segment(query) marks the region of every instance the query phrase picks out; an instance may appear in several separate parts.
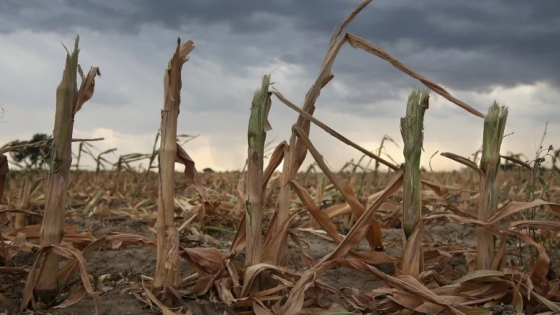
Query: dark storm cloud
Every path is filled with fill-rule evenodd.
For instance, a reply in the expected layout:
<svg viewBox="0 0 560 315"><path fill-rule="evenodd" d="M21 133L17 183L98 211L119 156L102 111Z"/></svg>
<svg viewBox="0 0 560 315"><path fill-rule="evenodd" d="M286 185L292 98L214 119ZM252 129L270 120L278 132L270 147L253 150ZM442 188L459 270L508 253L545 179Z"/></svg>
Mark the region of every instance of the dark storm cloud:
<svg viewBox="0 0 560 315"><path fill-rule="evenodd" d="M516 0L486 1L482 3L473 1L415 1L409 0L388 5L382 2L378 7L374 1L347 29L385 49L413 69L453 88L467 90L471 89L482 90L489 89L493 85L511 86L522 83L532 83L539 80L547 80L558 86L560 82L560 60L557 56L560 49L560 42L554 39L560 38L560 2L556 1L539 2ZM339 21L335 18L305 19L304 25L307 31L323 32L330 31L333 25ZM339 60L342 65L341 70L345 71L345 66L363 69L371 64L370 56ZM371 77L372 72L349 69L349 73ZM396 44L409 41L412 45L407 49L396 49ZM395 75L387 70L382 77L390 80Z"/></svg>
<svg viewBox="0 0 560 315"><path fill-rule="evenodd" d="M560 60L558 56L560 32L560 2L556 0L540 1L512 0L469 1L397 0L391 1L374 1L358 16L348 30L380 46L420 73L455 89L468 90L487 90L496 85L513 86L521 83L530 84L540 80L546 80L557 86L560 82ZM272 60L276 57L285 62L305 66L314 76L314 70L320 63L329 37L334 27L359 1L329 1L319 0L293 1L279 0L211 1L199 0L181 1L83 0L33 1L7 0L0 2L0 32L11 32L21 29L44 31L67 32L69 26L88 28L105 32L126 33L137 33L142 26L154 24L175 31L186 27L191 33L203 33L206 26L223 25L228 26L229 34L240 37L236 46L227 46L227 50L212 52L221 58L233 60L231 67ZM354 76L354 80L382 80L392 83L396 89L410 85L404 76L389 66L372 61L374 57L363 52L352 58L339 58L335 68L339 73ZM257 47L263 52L261 56L246 57L246 47ZM292 40L294 34L286 31L288 25L299 33L299 40Z"/></svg>
<svg viewBox="0 0 560 315"><path fill-rule="evenodd" d="M305 1L289 0L277 0L267 1L255 0L233 1L224 0L220 1L192 0L185 1L167 0L162 1L142 0L54 0L46 2L41 0L20 1L16 0L4 0L0 5L2 17L18 21L18 27L25 27L37 30L63 30L67 27L75 24L96 29L113 30L119 32L136 32L141 25L153 23L162 25L167 28L176 29L187 23L206 24L225 23L230 25L233 33L264 33L276 27L269 17L276 16L291 17L303 29L311 29L329 33L337 22L341 22L341 16L348 13L359 1L335 1L309 0ZM105 23L108 19L114 22L120 28L113 28L114 25ZM13 30L4 28L4 32Z"/></svg>
<svg viewBox="0 0 560 315"><path fill-rule="evenodd" d="M158 1L144 0L140 1L124 0L117 1L107 0L62 0L45 2L38 0L22 2L18 0L8 0L0 4L0 9L4 18L14 21L19 19L17 27L24 27L36 30L53 30L58 31L65 30L69 26L77 25L98 30L111 30L117 32L137 32L142 25L149 24L158 24L171 29L179 29L182 25L191 23L204 24L226 23L230 26L233 33L259 33L266 32L273 28L274 24L267 18L267 14L280 15L290 15L294 7L293 3L282 1L266 1L252 0L239 2L235 1L206 1L202 0L180 1ZM14 30L4 28L4 32ZM105 23L110 20L114 23Z"/></svg>

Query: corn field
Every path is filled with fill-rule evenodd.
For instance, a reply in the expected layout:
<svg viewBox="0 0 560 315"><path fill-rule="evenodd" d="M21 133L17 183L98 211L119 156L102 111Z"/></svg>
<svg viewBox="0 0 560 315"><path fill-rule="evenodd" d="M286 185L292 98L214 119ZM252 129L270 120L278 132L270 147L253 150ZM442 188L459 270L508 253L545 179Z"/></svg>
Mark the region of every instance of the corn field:
<svg viewBox="0 0 560 315"><path fill-rule="evenodd" d="M413 70L373 44L344 30L371 1L366 0L351 12L335 30L316 80L299 107L271 86L271 75L264 75L253 96L247 130L247 160L243 171L217 173L199 168L183 146L195 137L178 134L183 68L188 76L188 55L196 54L195 43L178 39L164 74L164 100L158 120L162 122L152 152L127 154L112 160L108 156L117 148L94 154L95 140L73 138L74 118L95 94L95 85L103 70L93 66L85 74L79 62L79 36L71 50L67 48L63 74L56 92L56 112L52 136L32 143L9 143L0 149L0 314L257 314L560 314L560 219L560 190L555 163L560 155L553 147L539 149L534 159L499 154L509 112L507 107L496 103L481 111L459 100L437 84ZM314 117L322 89L335 79L331 70L340 49L346 45L385 60L398 71L421 82L426 88L413 90L395 123L400 125L404 163L398 164L382 150L384 143L397 141L385 136L380 148L365 149ZM430 97L434 93L481 120L481 150L466 158L447 151L439 154L458 163L460 171L432 172L421 168L424 116L430 114ZM341 170L331 170L312 141L311 126L315 132L324 132L364 154L359 161L350 160ZM268 116L272 105L289 107L300 115L291 128L291 137L271 148L266 136L271 127ZM40 169L19 168L7 158L25 148L41 148L42 162L32 161ZM80 170L80 160L87 156L97 163L94 171ZM301 167L308 154L314 159L308 170ZM148 165L143 169L131 165L139 161ZM543 167L548 159L554 168ZM174 171L178 163L184 171Z"/></svg>

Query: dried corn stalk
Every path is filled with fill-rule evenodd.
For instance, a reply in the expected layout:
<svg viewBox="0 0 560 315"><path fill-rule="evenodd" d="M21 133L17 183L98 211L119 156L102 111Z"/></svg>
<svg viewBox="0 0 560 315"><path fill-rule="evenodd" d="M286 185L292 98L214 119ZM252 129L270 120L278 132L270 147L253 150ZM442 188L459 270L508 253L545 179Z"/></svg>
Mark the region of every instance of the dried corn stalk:
<svg viewBox="0 0 560 315"><path fill-rule="evenodd" d="M501 107L495 102L490 108L484 120L483 141L482 153L480 163L480 169L484 174L480 184L479 207L478 218L480 221L485 222L496 213L498 201L497 191L498 191L496 178L500 161L500 149L507 119L508 111L506 107ZM478 269L490 269L495 252L495 241L493 233L481 227L477 227L477 231Z"/></svg>
<svg viewBox="0 0 560 315"><path fill-rule="evenodd" d="M261 88L255 92L252 103L251 112L248 129L248 160L247 183L246 218L247 231L246 236L246 266L248 266L260 263L262 251L262 228L263 206L263 167L264 151L266 136L266 132L271 129L268 119L268 115L271 104L270 96L268 92L268 88L270 83L270 75L264 75L262 81Z"/></svg>
<svg viewBox="0 0 560 315"><path fill-rule="evenodd" d="M404 143L405 170L403 186L403 227L405 238L405 254L403 258L403 264L402 268L405 273L414 276L418 276L423 269L423 259L421 243L422 231L419 230L419 224L421 216L421 181L420 164L423 141L424 117L424 113L429 107L429 94L430 90L414 90L409 97L406 112L406 117L401 118L401 132ZM414 242L420 246L413 246ZM414 241L410 238L414 235Z"/></svg>
<svg viewBox="0 0 560 315"><path fill-rule="evenodd" d="M62 79L56 91L56 109L51 152L50 168L47 176L45 212L40 233L41 237L41 248L60 244L63 234L65 210L65 199L68 176L72 160L71 146L74 120L75 115L94 93L95 79L100 73L98 67L92 67L85 77L78 62L79 48L78 50L79 37L76 37L74 48L71 54L68 50ZM59 255L53 250L41 252L33 268L39 268L37 278L31 278L34 273L30 273L24 293L33 290L33 305L35 309L44 309L53 303L59 290L57 280L57 276L59 261ZM82 83L78 89L76 80L79 73ZM21 308L27 307L25 298L22 302Z"/></svg>
<svg viewBox="0 0 560 315"><path fill-rule="evenodd" d="M179 263L179 240L178 233L174 218L175 192L174 174L177 157L177 122L180 109L181 72L183 64L188 61L188 55L194 48L193 42L189 41L182 45L178 38L176 50L169 63L164 75L164 107L161 113L161 140L159 152L158 201L158 212L155 228L157 235L157 256L156 271L152 288L155 293L163 292L163 303L172 304L172 293L165 288L176 288L181 282Z"/></svg>

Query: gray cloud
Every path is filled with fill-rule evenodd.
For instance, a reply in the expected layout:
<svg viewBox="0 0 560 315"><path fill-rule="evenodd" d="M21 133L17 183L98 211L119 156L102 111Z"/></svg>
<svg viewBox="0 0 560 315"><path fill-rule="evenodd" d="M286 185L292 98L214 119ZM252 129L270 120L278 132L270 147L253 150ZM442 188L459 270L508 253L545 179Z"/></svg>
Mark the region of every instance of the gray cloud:
<svg viewBox="0 0 560 315"><path fill-rule="evenodd" d="M546 79L556 85L560 82L560 61L557 57L558 41L552 39L560 37L560 1L495 0L482 3L467 1L406 0L402 1L371 3L347 29L385 48L413 68L453 88L486 90L495 85L512 86ZM137 34L144 27L155 24L170 30L185 30L210 42L207 48L214 48L213 54L225 60L235 60L231 66L241 72L244 65L252 63L271 63L276 58L289 63L311 67L320 64L331 31L358 2L354 1L263 1L254 0L238 2L228 1L157 1L61 0L48 2L8 0L0 3L0 32L11 32L21 29L40 31L69 32L78 27L104 32ZM352 74L358 79L382 79L393 83L398 88L403 86L403 76L386 67L381 71L375 71L371 57L364 53L356 58L339 60L338 69L342 74ZM207 27L220 25L225 28L222 34L213 40Z"/></svg>

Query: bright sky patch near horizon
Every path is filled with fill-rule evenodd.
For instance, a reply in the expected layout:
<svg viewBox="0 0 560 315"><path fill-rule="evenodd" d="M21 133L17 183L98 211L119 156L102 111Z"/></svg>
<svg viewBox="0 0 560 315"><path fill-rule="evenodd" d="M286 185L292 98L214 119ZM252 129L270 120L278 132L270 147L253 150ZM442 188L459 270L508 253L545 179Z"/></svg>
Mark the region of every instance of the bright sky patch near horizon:
<svg viewBox="0 0 560 315"><path fill-rule="evenodd" d="M32 1L4 0L0 5L0 104L5 112L0 124L0 145L16 139L27 140L36 132L51 134L54 120L55 92L63 69L65 52L61 44L71 45L76 34L80 35L80 62L83 68L98 66L103 74L96 82L95 95L76 116L74 137L81 138L106 137L105 141L93 143L99 152L112 148L118 149L109 159L116 161L119 155L150 152L160 123L160 111L163 105L163 74L179 37L184 41L193 40L195 47L183 69L182 101L178 133L199 136L184 146L200 169L207 167L220 171L241 169L245 163L250 102L263 74L271 73L274 87L295 104L301 105L306 92L316 78L334 28L360 2L351 0L331 1L209 1L133 0ZM532 160L548 121L548 131L542 146L560 147L560 61L558 54L560 31L560 1L493 0L480 3L470 1L388 0L371 2L346 30L379 46L414 70L447 89L451 94L485 114L494 101L510 109L502 153L522 153ZM346 45L341 51L333 66L334 79L323 91L316 105L315 117L369 150L376 150L385 134L398 144L387 143L386 152L397 162L403 162L399 119L405 114L406 100L413 88L423 88L422 84L375 57ZM426 112L423 161L425 168L434 152L452 152L469 158L481 146L483 121L432 92L430 109ZM358 160L361 155L313 125L311 139L333 169L337 170L351 159ZM270 118L273 129L266 138L275 145L289 138L291 127L298 115L274 98ZM454 162L436 155L430 163L435 171L459 168ZM94 162L87 158L84 163L91 166Z"/></svg>

